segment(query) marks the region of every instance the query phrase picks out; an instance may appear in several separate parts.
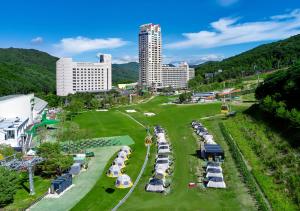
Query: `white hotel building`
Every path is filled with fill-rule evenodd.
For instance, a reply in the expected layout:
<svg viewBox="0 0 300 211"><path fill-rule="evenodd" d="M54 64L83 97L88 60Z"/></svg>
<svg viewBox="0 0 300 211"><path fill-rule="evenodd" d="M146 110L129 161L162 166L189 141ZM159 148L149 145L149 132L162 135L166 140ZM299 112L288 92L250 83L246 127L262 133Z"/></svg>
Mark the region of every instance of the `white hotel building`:
<svg viewBox="0 0 300 211"><path fill-rule="evenodd" d="M107 91L111 90L112 84L112 77L111 70L112 72L111 59L111 55L107 54L102 54L104 55L100 55L100 59L98 63L84 62L75 62L70 58L62 58L57 61L56 66L56 80L57 96L66 96L69 94L73 94L77 92L100 92Z"/></svg>
<svg viewBox="0 0 300 211"><path fill-rule="evenodd" d="M177 89L183 88L187 87L188 80L194 77L194 69L190 68L186 62L176 67L173 67L169 65L162 65L162 42L161 29L160 25L156 24L148 23L140 26L139 37L139 62L140 66L139 71L139 85L142 86L158 88L168 87L170 86Z"/></svg>
<svg viewBox="0 0 300 211"><path fill-rule="evenodd" d="M166 87L171 87L175 89L177 89L186 88L190 79L194 77L194 70L193 68L189 68L189 65L185 62L184 62L177 66L166 65L168 64L162 66L162 72L163 86Z"/></svg>
<svg viewBox="0 0 300 211"><path fill-rule="evenodd" d="M139 62L140 66L139 73L139 83L141 86L154 87L158 88L163 86L162 81L162 75L161 71L162 63L162 45L161 30L160 25L149 23L151 24L145 24L140 26L139 37Z"/></svg>

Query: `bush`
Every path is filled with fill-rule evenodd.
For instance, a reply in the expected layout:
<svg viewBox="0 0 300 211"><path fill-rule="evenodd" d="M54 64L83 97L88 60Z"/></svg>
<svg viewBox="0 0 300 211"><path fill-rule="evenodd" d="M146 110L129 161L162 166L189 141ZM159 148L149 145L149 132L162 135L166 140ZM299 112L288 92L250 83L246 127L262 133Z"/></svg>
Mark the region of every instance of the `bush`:
<svg viewBox="0 0 300 211"><path fill-rule="evenodd" d="M8 204L12 202L15 194L18 188L19 182L18 178L18 174L15 172L3 167L0 167L0 207L3 207Z"/></svg>

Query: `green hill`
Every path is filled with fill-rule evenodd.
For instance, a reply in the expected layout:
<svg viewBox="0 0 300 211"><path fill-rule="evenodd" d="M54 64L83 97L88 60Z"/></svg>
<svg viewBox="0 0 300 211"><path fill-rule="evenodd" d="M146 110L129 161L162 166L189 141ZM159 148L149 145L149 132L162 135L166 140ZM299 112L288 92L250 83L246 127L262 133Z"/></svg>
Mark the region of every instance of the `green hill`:
<svg viewBox="0 0 300 211"><path fill-rule="evenodd" d="M27 49L9 48L3 49L3 47L0 51L0 85L0 95L14 94L16 93L43 92L55 92L55 63L58 58L52 56L44 52L32 49Z"/></svg>
<svg viewBox="0 0 300 211"><path fill-rule="evenodd" d="M0 48L0 87L0 96L19 93L41 92L48 93L55 93L56 88L55 81L56 81L55 74L56 62L58 58L50 55L47 53L33 49L5 48ZM128 82L133 82L138 80L138 63L134 62L124 64L112 64L112 76L114 84Z"/></svg>
<svg viewBox="0 0 300 211"><path fill-rule="evenodd" d="M119 64L113 64L112 67L112 80L113 84L122 83L127 83L134 82L138 81L138 74L139 64L136 62L129 62L131 63Z"/></svg>
<svg viewBox="0 0 300 211"><path fill-rule="evenodd" d="M195 80L199 83L203 82L205 73L214 73L221 69L223 72L218 74L214 76L215 81L222 81L231 78L237 78L243 76L256 74L256 71L263 71L282 68L290 66L300 59L300 35L296 35L287 39L271 43L262 45L253 49L232 57L223 60L218 62L208 62L200 65L196 67L196 76Z"/></svg>

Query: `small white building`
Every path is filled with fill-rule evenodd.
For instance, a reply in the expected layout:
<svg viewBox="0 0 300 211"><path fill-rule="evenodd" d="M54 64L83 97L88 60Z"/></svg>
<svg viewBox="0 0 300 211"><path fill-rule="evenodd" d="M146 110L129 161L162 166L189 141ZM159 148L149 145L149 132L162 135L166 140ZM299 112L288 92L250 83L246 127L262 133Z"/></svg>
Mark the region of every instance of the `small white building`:
<svg viewBox="0 0 300 211"><path fill-rule="evenodd" d="M19 148L22 147L22 144L25 139L25 131L29 125L31 125L40 118L41 115L47 105L47 102L34 96L34 94L28 94L26 95L12 95L0 97L0 144L7 144L15 148Z"/></svg>
<svg viewBox="0 0 300 211"><path fill-rule="evenodd" d="M111 69L112 71L111 59L111 55L107 54L100 55L99 63L85 62L75 62L70 58L61 58L57 61L56 66L56 88L58 96L65 96L79 92L98 92L107 91L111 90L112 86L112 76Z"/></svg>

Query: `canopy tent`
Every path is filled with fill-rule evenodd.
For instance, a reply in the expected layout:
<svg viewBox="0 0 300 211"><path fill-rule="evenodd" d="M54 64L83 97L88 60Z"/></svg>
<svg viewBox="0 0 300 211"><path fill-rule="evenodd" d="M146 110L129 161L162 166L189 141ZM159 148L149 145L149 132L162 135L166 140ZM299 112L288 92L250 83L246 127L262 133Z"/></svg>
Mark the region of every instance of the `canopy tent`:
<svg viewBox="0 0 300 211"><path fill-rule="evenodd" d="M120 168L124 168L125 166L125 160L123 158L119 157L117 157L114 161L114 165L116 165L120 167Z"/></svg>
<svg viewBox="0 0 300 211"><path fill-rule="evenodd" d="M131 153L131 148L128 146L122 146L121 151L123 151L127 153L127 155L130 155Z"/></svg>
<svg viewBox="0 0 300 211"><path fill-rule="evenodd" d="M150 182L146 185L146 191L153 192L163 192L165 190L163 180L155 178L152 178L148 181Z"/></svg>
<svg viewBox="0 0 300 211"><path fill-rule="evenodd" d="M224 159L224 150L219 146L221 145L215 144L204 144L204 147L201 149L203 158L206 159L211 158L215 160L216 160L216 157L221 157L219 158Z"/></svg>
<svg viewBox="0 0 300 211"><path fill-rule="evenodd" d="M210 179L209 177L209 182L207 183L207 187L216 188L226 188L226 185L223 179L223 177L211 177Z"/></svg>
<svg viewBox="0 0 300 211"><path fill-rule="evenodd" d="M121 175L122 175L121 168L117 165L112 165L107 172L107 176L110 177L117 177Z"/></svg>
<svg viewBox="0 0 300 211"><path fill-rule="evenodd" d="M220 168L207 168L206 172L209 173L222 173L222 169Z"/></svg>
<svg viewBox="0 0 300 211"><path fill-rule="evenodd" d="M124 151L119 151L117 156L118 158L122 158L124 161L128 160L127 153Z"/></svg>
<svg viewBox="0 0 300 211"><path fill-rule="evenodd" d="M132 186L133 184L130 177L128 175L124 174L119 176L118 177L115 184L116 188L128 188Z"/></svg>

